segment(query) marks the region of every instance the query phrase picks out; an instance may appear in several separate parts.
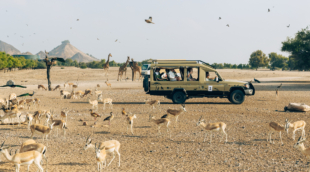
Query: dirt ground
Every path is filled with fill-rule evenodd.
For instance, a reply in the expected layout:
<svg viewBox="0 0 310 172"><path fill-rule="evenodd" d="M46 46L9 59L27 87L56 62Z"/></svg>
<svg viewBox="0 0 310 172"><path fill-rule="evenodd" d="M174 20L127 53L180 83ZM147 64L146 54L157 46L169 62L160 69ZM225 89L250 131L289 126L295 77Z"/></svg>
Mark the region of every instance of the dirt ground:
<svg viewBox="0 0 310 172"><path fill-rule="evenodd" d="M171 141L167 135L165 126L161 128L162 135L158 137L156 124L149 122L149 114L159 118L166 113L167 108L180 108L171 101L160 96L151 96L144 93L141 81L129 81L116 82L118 68L110 68L109 81L113 86L109 89L105 84L106 78L102 69L80 69L69 67L62 69L54 66L51 71L53 88L60 83L61 87L66 82L79 83L78 90L95 89L96 85L100 84L99 90L103 90L103 98L113 98L113 110L107 109L103 111L103 105L100 101L98 113L103 116L97 119L97 124L95 128L89 127L95 122L89 112L92 106L88 103L86 98L82 99L60 99L59 91L37 91L37 84L47 85L46 70L28 70L5 73L0 72L0 85L5 84L7 80L12 79L17 84L27 85L27 89L17 88L0 88L0 98L6 98L12 92L19 94L35 91L34 97L41 99L41 106L22 111L24 119L26 113L32 113L36 110L54 110L56 119L60 118L60 112L64 107L70 110L67 123L66 138L61 133L57 138L54 129L47 140L43 142L41 136L35 135L35 141L47 145L48 171L57 171L61 172L68 171L96 171L97 167L94 150L82 150L87 136L93 132L93 143L114 139L120 141L121 166L118 168L118 155L114 160L111 165L102 171L306 171L309 166L305 157L297 150L293 148L295 142L292 138L292 130L287 134L282 132L283 147L280 142L278 133L272 134L275 144L266 143L268 122L275 121L283 125L286 118L293 122L299 120L310 122L309 113L284 112L283 108L291 102L310 104L309 97L310 72L266 71L242 70L218 70L223 78L250 81L254 78L259 79L263 83L255 83L256 94L245 98L244 104L238 105L231 104L227 99L211 98L190 99L186 101L186 111L179 118L178 125L175 124L175 119L171 117ZM23 123L21 126L0 125L0 142L6 141L5 145L12 146L13 154L20 144L29 138L31 133ZM228 143L220 142L220 133L213 133L212 143L209 145L209 134L205 143L203 140L204 130L195 126L200 116L208 122L223 122L227 124ZM127 113L136 114L137 118L134 122L134 135L126 134L126 123L121 114L122 107L126 109ZM4 172L15 170L14 166L1 154L0 171ZM150 106L144 104L146 99L157 99L161 101L160 107L153 110ZM106 127L107 123L102 120L109 115L112 110L116 116L112 122L110 130ZM282 82L283 87L278 98L276 98L274 89ZM30 165L30 171L36 171L35 165ZM127 76L131 79L131 69L128 68ZM81 119L87 122L88 126L82 126ZM27 166L21 166L21 171L27 171ZM306 126L306 135L309 135L309 126ZM296 134L296 140L301 135L299 130ZM304 146L309 147L310 143L306 141ZM111 160L112 156L108 154L107 161ZM93 101L95 96L91 97Z"/></svg>

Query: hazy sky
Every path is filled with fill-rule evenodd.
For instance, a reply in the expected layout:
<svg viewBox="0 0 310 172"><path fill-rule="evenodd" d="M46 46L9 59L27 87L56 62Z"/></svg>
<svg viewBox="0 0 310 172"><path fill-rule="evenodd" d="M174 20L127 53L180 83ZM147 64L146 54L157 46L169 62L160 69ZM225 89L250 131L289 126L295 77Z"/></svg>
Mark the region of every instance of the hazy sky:
<svg viewBox="0 0 310 172"><path fill-rule="evenodd" d="M255 1L243 0L158 0L154 1L144 0L116 0L112 1L78 0L0 0L0 15L1 19L0 32L0 39L14 46L22 52L30 51L33 55L42 50L50 51L57 46L64 40L69 40L75 47L100 59L107 58L108 54L112 52L112 60L123 63L128 55L138 61L151 58L156 59L197 59L212 63L248 63L249 56L254 51L259 49L266 53L275 52L288 55L280 51L282 43L288 37L293 37L295 33L310 24L310 0L304 0L295 1L289 0L259 0ZM154 24L148 24L143 20L152 15ZM272 12L267 12L269 8Z"/></svg>

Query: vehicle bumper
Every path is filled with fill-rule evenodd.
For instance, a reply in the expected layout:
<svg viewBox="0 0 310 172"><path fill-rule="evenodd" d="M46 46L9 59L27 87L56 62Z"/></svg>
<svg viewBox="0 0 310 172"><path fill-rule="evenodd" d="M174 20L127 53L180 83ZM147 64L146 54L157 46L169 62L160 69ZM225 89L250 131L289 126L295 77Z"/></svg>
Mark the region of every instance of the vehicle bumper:
<svg viewBox="0 0 310 172"><path fill-rule="evenodd" d="M245 95L253 95L254 90L252 89L246 89L245 91L244 89Z"/></svg>

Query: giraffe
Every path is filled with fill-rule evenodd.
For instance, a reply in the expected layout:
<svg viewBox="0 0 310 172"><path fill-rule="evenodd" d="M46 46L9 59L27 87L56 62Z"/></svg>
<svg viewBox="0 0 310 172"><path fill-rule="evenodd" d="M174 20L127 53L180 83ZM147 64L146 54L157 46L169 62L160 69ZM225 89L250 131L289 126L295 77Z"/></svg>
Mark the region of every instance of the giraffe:
<svg viewBox="0 0 310 172"><path fill-rule="evenodd" d="M123 74L125 71L125 78L126 76L127 66L130 60L130 58L128 55L126 63L124 65L120 66L118 76L118 81L121 81L122 79Z"/></svg>
<svg viewBox="0 0 310 172"><path fill-rule="evenodd" d="M135 62L134 61L133 57L131 60L133 61L130 63L130 66L132 70L132 81L135 81L135 75L137 71L139 74L139 79L138 79L140 82L141 74L141 67L137 65L139 64Z"/></svg>
<svg viewBox="0 0 310 172"><path fill-rule="evenodd" d="M104 65L103 67L106 74L104 75L107 76L108 75L109 65L110 57L112 57L111 53L109 53L107 61Z"/></svg>

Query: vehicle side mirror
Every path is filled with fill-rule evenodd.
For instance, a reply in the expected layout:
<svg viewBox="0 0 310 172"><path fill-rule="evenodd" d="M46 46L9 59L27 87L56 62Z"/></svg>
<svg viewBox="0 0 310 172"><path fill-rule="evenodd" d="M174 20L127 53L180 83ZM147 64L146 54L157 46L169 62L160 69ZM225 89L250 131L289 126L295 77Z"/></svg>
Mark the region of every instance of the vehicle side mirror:
<svg viewBox="0 0 310 172"><path fill-rule="evenodd" d="M219 80L217 76L216 78L216 82L219 82Z"/></svg>

